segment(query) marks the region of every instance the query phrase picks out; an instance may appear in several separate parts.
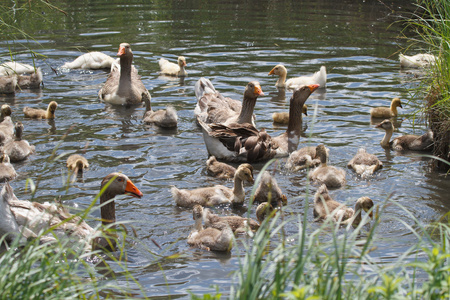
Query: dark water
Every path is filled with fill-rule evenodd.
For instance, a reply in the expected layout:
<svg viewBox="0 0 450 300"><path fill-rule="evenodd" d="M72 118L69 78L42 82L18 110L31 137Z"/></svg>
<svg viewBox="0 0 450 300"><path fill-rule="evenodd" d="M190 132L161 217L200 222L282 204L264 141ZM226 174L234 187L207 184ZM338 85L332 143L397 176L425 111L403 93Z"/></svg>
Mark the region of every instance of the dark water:
<svg viewBox="0 0 450 300"><path fill-rule="evenodd" d="M367 194L379 204L388 197L409 209L413 216L425 224L436 221L450 208L448 179L429 170L427 158L384 150L379 144L383 134L370 123L369 108L375 106L388 106L392 97L400 97L405 104L400 111L402 122L397 134L423 133L426 127L419 121L413 122L404 118L420 108L410 101L411 76L400 70L396 52L407 44L399 37L402 24L391 25L399 15L411 9L409 1L374 2L332 1L168 1L127 1L127 5L115 1L60 1L60 7L67 15L39 7L40 18L21 10L15 11L16 25L32 35L39 44L29 40L29 46L39 54L35 62L44 72L45 87L38 91L22 91L13 96L0 96L0 101L12 105L14 120L24 122L26 139L36 146L37 153L26 161L15 165L19 176L12 184L19 198L30 199L25 187L26 177L39 182L36 201L48 201L60 196L68 206L86 207L98 191L101 178L112 171L120 171L128 175L145 195L142 199L125 197L118 201L117 219L132 221L142 245L129 248L129 268L149 296L187 297L189 290L198 294L215 291L214 284L226 293L232 283L231 272L238 268L238 255L236 250L227 256L189 248L186 242L192 223L191 211L175 207L169 191L171 184L181 188L192 188L224 183L206 175L204 167L207 156L201 133L194 122L193 112L196 102L193 86L200 76L208 77L224 95L240 100L247 81L258 80L266 96L259 98L256 106L257 126L275 134L286 129L272 125L271 116L274 111L286 111L291 93L279 94L275 87L276 78L267 75L275 64L282 63L288 68L288 77L311 74L325 64L328 72L327 89L315 92L309 99L310 115L303 120L305 131L302 143L312 145L323 143L331 150L330 163L344 168L360 146L377 155L385 165L382 171L368 180L362 180L348 171L346 187L332 192L334 199L351 202ZM128 109L106 105L97 100L97 93L107 76L105 71L61 70L59 66L87 51L101 51L114 56L121 41L130 43L134 53L134 62L152 96L152 105L155 110L171 103L179 113L179 125L176 130L163 130L142 124L143 107ZM379 228L380 243L375 255L383 262L390 262L416 242L399 220L413 225L413 220L396 206L390 205ZM275 168L275 176L290 202L286 212L296 215L308 214L308 220L313 221L312 211L304 211L307 185L305 173L291 174L285 171L283 159ZM84 153L92 165L82 181L68 187L64 186L65 157L53 164L46 163L55 148L57 155L70 152ZM157 61L161 56L174 61L179 54L187 58L187 79L161 78ZM45 107L52 99L58 102L57 118L52 122L24 119L21 112L24 106ZM13 58L24 63L33 63L30 55L21 44L1 35L1 62L10 60L9 49L18 53ZM176 253L184 254L174 260L163 257ZM296 223L287 227L288 233L296 233ZM152 239L166 250L157 249Z"/></svg>

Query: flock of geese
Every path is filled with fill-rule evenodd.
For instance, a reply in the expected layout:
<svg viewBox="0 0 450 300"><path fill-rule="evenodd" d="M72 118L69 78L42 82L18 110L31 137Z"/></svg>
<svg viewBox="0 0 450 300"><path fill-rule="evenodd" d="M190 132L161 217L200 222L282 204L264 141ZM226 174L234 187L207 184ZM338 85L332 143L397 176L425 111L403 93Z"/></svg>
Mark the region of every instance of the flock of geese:
<svg viewBox="0 0 450 300"><path fill-rule="evenodd" d="M263 220L277 212L277 208L287 204L287 199L270 173L265 170L251 202L259 204L256 209L256 220L238 216L219 216L212 213L208 207L220 205L243 206L245 201L244 183L254 184L253 163L287 156L286 168L292 172L308 169L307 177L318 185L314 200L314 216L317 221L330 218L341 224L359 225L364 210L371 218L374 203L368 196L357 199L354 210L332 199L328 190L346 185L346 171L328 164L329 150L324 144L297 149L301 135L302 113L307 115L306 100L317 89L326 87L326 70L325 66L311 76L286 79L288 70L282 65L277 65L268 74L278 76L276 88L293 90L288 114L274 118L274 122L287 122L287 130L278 136L271 136L263 129L256 129L254 110L258 97L264 94L258 81L248 82L241 101L225 97L217 91L210 80L201 77L195 84L196 105L194 113L210 157L205 163L209 175L234 181L233 189L220 185L189 190L171 187L171 194L177 206L192 208L195 225L187 240L189 245L215 251L227 251L231 249L234 234L257 230ZM115 249L114 236L107 231L94 229L78 216L73 216L58 204L32 202L17 199L8 182L15 179L17 175L11 163L24 160L36 150L22 136L24 125L20 122L12 123L12 109L4 103L1 108L0 131L0 181L5 183L0 195L0 235L7 235L8 239L36 237L50 226L55 228L53 232L39 237L43 242L54 241L56 236L69 236L86 250L97 249ZM145 103L146 109L143 122L166 128L177 127L177 111L170 106L163 110L153 111L151 107L151 96L133 64L133 54L129 44L121 43L117 60L101 52L89 52L62 66L69 69L110 69L109 75L98 93L98 98L106 103L129 106ZM421 136L407 135L391 139L395 128L391 119L398 115L397 107L403 108L400 99L394 98L390 106L370 109L371 118L385 119L375 127L386 130L380 146L397 150L428 151L432 148L433 138L431 130ZM111 173L104 178L99 188L105 192L100 197L103 228L113 228L116 219L114 197L121 194L142 197L142 193L125 174ZM0 93L12 93L24 88L39 88L42 83L42 71L38 68L16 62L0 64ZM382 162L375 156L361 147L347 165L364 179L382 168ZM186 76L186 59L180 55L176 64L162 58L159 62L161 74L173 76ZM51 101L46 109L23 108L24 117L36 119L53 119L58 103ZM67 158L67 168L75 174L82 173L90 164L82 155L74 154ZM400 60L414 61L416 66L432 63L429 57L408 57L401 55ZM225 162L241 162L237 169Z"/></svg>

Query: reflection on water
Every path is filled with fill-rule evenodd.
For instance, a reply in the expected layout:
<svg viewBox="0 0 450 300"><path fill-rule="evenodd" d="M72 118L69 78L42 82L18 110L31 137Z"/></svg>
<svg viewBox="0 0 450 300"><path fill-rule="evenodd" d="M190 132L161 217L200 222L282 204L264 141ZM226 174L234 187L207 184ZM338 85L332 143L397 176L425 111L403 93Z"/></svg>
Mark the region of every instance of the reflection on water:
<svg viewBox="0 0 450 300"><path fill-rule="evenodd" d="M169 191L171 184L181 188L193 188L221 183L231 187L232 183L210 178L205 171L206 151L200 131L193 117L195 102L194 85L200 76L208 77L224 96L241 99L246 83L258 79L266 96L259 97L255 109L257 126L266 129L269 134L276 135L286 130L286 126L274 126L271 114L276 111L287 111L292 91L275 88L276 78L266 75L277 63L284 63L292 76L309 75L325 64L329 73L326 89L318 90L307 100L308 116L303 118L303 133L300 146L323 143L330 148L330 160L332 164L343 168L361 146L379 157L384 166L374 177L363 180L348 170L346 187L331 192L332 197L350 204L362 195L372 195L377 204L389 198L407 207L415 217L426 223L437 220L450 206L446 192L450 187L448 179L428 171L428 158L383 149L379 144L385 132L375 129L369 114L370 107L388 106L393 97L400 97L405 104L396 123L394 136L409 133L420 134L424 132L424 126L403 119L416 110L405 87L413 86L417 76L400 69L396 59L398 24L388 27L395 19L390 15L392 11L378 2L370 3L319 1L312 6L302 1L261 1L255 6L253 2L182 1L173 6L170 1L136 2L119 8L107 0L62 3L62 8L69 13L68 18L55 14L49 16L58 27L23 18L17 22L42 44L33 49L46 57L36 61L44 73L44 88L40 90L23 90L14 95L0 96L1 102L12 105L14 120L25 124L24 137L36 146L36 154L26 161L15 165L19 177L12 184L18 197L30 199L25 187L26 177L40 178L36 201L48 201L60 195L67 205L86 207L98 191L100 179L110 172L120 171L128 175L144 194L142 199L120 198L117 202L118 220L132 220L141 243L129 248L130 267L149 296L187 297L189 289L196 293L213 292L215 284L226 294L231 283L230 273L238 268L237 250L227 255L206 252L188 247L186 240L193 222L190 210L175 207ZM130 43L134 53L134 62L152 96L152 108L158 109L170 104L176 108L179 116L179 128L168 130L146 125L141 122L146 107L114 107L97 101L97 93L107 77L106 71L60 70L61 65L76 58L81 51L96 50L114 56L121 41ZM412 220L396 206L389 206L379 228L382 237L377 252L384 263L393 260L415 241L414 236L407 234L397 217L412 226ZM308 220L313 221L312 211L304 211L305 204L308 187L305 172L291 174L284 169L284 159L271 167L279 184L289 200L287 211L295 215L307 214ZM56 147L57 154L85 151L91 166L80 181L66 189L61 178L65 171L65 157L52 164L47 164L48 157ZM158 58L168 56L184 55L188 62L186 78L159 76ZM25 119L21 113L24 106L40 107L54 99L59 105L53 122ZM9 41L17 60L31 64L30 56L20 46ZM156 259L149 251L166 255L181 253L177 259ZM3 61L11 60L4 40L0 47ZM291 222L287 228L288 235L297 233L296 222ZM402 10L407 10L410 1L395 1ZM243 213L220 207L218 214ZM255 164L256 174L264 164ZM152 241L156 241L165 251L161 251Z"/></svg>

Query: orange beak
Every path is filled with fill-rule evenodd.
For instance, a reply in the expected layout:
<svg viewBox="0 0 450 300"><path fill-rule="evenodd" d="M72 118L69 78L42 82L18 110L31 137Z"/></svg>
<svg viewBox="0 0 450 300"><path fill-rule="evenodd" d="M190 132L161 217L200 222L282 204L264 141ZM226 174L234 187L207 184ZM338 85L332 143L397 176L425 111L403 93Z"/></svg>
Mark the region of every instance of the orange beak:
<svg viewBox="0 0 450 300"><path fill-rule="evenodd" d="M258 96L264 95L264 94L260 86L256 85L255 84L254 91L255 95L259 95Z"/></svg>
<svg viewBox="0 0 450 300"><path fill-rule="evenodd" d="M121 56L125 54L125 47L120 47L118 51L117 56Z"/></svg>
<svg viewBox="0 0 450 300"><path fill-rule="evenodd" d="M125 192L130 195L136 197L140 198L144 195L143 194L131 181L132 180L128 180L126 185Z"/></svg>
<svg viewBox="0 0 450 300"><path fill-rule="evenodd" d="M320 87L320 85L318 84L310 84L312 85L308 85L309 90L310 88L311 93L315 91L316 89Z"/></svg>
<svg viewBox="0 0 450 300"><path fill-rule="evenodd" d="M274 68L267 74L270 75L274 75L274 69L276 68Z"/></svg>

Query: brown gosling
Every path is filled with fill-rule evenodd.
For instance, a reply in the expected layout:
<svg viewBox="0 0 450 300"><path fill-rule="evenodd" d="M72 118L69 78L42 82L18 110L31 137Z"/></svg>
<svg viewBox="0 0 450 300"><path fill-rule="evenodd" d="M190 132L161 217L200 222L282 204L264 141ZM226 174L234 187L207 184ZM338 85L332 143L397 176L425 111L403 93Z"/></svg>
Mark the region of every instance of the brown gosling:
<svg viewBox="0 0 450 300"><path fill-rule="evenodd" d="M31 107L24 107L23 111L25 116L30 118L39 119L54 119L55 117L55 112L58 105L56 101L51 101L48 106L47 110L30 108Z"/></svg>
<svg viewBox="0 0 450 300"><path fill-rule="evenodd" d="M393 123L388 119L387 119L375 126L375 128L381 128L385 131L385 135L380 143L383 148L391 148L397 151L409 150L416 151L431 151L434 143L433 137L433 133L430 129L424 134L420 136L416 135L404 135L396 138L391 141L389 140L392 136L395 129Z"/></svg>
<svg viewBox="0 0 450 300"><path fill-rule="evenodd" d="M328 158L328 154L325 146L322 144L316 148L317 154L321 161L320 166L309 172L308 176L311 180L320 184L326 184L327 187L332 188L338 188L344 186L346 183L346 173L343 169L332 166L327 165Z"/></svg>
<svg viewBox="0 0 450 300"><path fill-rule="evenodd" d="M206 169L209 175L210 175L217 178L228 179L234 178L235 172L236 172L236 168L226 163L218 161L215 156L211 156L206 162ZM245 166L251 170L251 171L253 175L253 166L249 164L244 164Z"/></svg>
<svg viewBox="0 0 450 300"><path fill-rule="evenodd" d="M383 165L381 161L373 154L368 153L364 148L359 148L356 155L350 160L347 166L353 169L356 173L364 178L371 175L376 171L382 168Z"/></svg>
<svg viewBox="0 0 450 300"><path fill-rule="evenodd" d="M372 118L387 118L396 117L398 114L397 107L398 107L402 108L402 104L400 99L398 98L394 98L392 99L390 107L379 107L371 108L370 110L370 114Z"/></svg>
<svg viewBox="0 0 450 300"><path fill-rule="evenodd" d="M373 216L371 209L372 209L374 205L372 200L368 197L362 197L358 199L355 205L355 209L350 208L332 199L325 184L322 184L315 193L313 213L316 221L325 219L330 217L341 225L353 224L351 226L355 226L359 225L362 219L362 210L369 213L369 217L372 218Z"/></svg>
<svg viewBox="0 0 450 300"><path fill-rule="evenodd" d="M194 228L190 234L187 241L190 246L192 246L210 251L216 251L229 252L233 245L233 232L229 226L225 226L223 230L221 230L214 228L208 228L204 229L202 224L203 216L203 207L200 205L195 205L193 208L193 218L195 222Z"/></svg>

